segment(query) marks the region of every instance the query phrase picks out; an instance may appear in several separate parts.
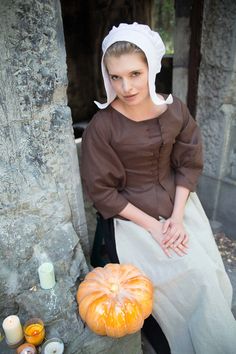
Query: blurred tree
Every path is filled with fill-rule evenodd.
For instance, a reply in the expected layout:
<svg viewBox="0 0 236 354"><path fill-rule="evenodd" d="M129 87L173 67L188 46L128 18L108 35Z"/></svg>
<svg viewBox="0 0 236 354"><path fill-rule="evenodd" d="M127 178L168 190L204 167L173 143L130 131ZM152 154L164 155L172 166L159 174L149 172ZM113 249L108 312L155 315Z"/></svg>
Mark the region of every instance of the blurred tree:
<svg viewBox="0 0 236 354"><path fill-rule="evenodd" d="M166 48L166 54L173 54L174 52L173 38L174 24L175 15L174 4L174 0L154 0L153 13L153 29L157 30L160 34L165 44Z"/></svg>

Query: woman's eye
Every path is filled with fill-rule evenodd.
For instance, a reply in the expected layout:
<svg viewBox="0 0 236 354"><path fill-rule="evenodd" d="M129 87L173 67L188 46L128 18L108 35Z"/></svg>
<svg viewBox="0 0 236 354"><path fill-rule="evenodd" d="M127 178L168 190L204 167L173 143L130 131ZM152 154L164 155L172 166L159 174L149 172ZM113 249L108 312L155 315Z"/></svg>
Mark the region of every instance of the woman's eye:
<svg viewBox="0 0 236 354"><path fill-rule="evenodd" d="M138 71L136 71L132 73L132 76L135 77L140 75L140 72Z"/></svg>
<svg viewBox="0 0 236 354"><path fill-rule="evenodd" d="M115 81L118 80L119 77L115 75L111 75L110 78L111 76L111 80Z"/></svg>

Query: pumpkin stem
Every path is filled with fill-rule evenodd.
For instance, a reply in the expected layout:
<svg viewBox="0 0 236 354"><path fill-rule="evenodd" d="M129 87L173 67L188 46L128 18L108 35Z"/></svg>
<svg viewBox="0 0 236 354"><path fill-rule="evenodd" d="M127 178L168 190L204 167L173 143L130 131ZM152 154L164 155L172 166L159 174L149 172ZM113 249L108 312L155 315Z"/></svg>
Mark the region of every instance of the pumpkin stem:
<svg viewBox="0 0 236 354"><path fill-rule="evenodd" d="M110 287L110 291L114 293L117 293L119 289L119 288L118 284L112 283Z"/></svg>

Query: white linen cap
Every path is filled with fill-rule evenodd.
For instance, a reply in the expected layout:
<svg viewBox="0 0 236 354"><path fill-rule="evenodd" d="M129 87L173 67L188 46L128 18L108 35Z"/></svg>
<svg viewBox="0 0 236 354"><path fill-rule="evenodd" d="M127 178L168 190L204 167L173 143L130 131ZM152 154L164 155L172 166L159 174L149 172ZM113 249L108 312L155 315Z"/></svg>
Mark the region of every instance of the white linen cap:
<svg viewBox="0 0 236 354"><path fill-rule="evenodd" d="M113 26L112 30L108 34L103 40L102 45L103 55L101 61L101 67L107 98L107 102L105 103L93 102L101 109L105 109L116 97L116 93L112 87L108 73L104 63L104 56L108 48L114 43L120 41L125 41L133 43L143 51L146 57L148 65L148 80L150 96L154 104L159 105L166 104L170 104L174 101L172 95L169 95L166 100L159 98L156 93L155 86L155 82L156 74L160 72L161 68L161 62L162 58L165 53L165 47L160 35L156 32L151 30L149 26L134 22L133 24L128 24L122 23L117 27Z"/></svg>

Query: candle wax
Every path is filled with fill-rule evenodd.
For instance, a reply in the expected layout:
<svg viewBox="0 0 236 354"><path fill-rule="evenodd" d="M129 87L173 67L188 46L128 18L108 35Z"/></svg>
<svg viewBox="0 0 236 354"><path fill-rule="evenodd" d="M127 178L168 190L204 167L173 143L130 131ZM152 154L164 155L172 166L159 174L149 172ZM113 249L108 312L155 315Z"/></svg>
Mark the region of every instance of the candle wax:
<svg viewBox="0 0 236 354"><path fill-rule="evenodd" d="M55 342L57 341L49 343L45 346L44 350L44 354L62 354L64 351L64 344L59 342Z"/></svg>
<svg viewBox="0 0 236 354"><path fill-rule="evenodd" d="M36 352L33 348L29 347L27 347L21 351L20 354L35 354Z"/></svg>
<svg viewBox="0 0 236 354"><path fill-rule="evenodd" d="M53 264L49 262L45 262L38 268L38 272L40 281L40 285L42 289L50 289L54 287L55 283L55 277Z"/></svg>
<svg viewBox="0 0 236 354"><path fill-rule="evenodd" d="M30 324L26 327L24 332L26 341L29 343L36 345L37 345L41 344L44 339L45 335L45 330L43 325L39 323L32 323L34 324Z"/></svg>
<svg viewBox="0 0 236 354"><path fill-rule="evenodd" d="M11 315L4 319L2 326L5 333L7 343L10 345L13 345L19 343L23 338L23 332L21 324L19 319L18 316L14 315Z"/></svg>

